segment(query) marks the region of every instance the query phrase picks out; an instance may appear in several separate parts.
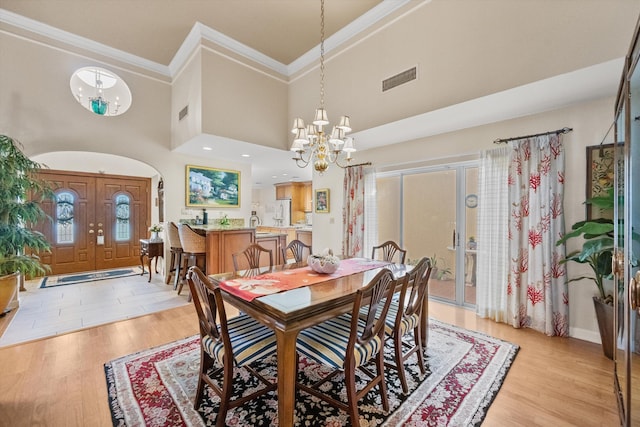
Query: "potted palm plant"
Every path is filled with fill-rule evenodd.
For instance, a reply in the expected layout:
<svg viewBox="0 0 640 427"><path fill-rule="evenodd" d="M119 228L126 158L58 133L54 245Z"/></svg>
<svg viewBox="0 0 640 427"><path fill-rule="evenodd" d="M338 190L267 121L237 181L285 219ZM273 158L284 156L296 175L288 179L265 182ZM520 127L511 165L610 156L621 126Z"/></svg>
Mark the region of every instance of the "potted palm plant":
<svg viewBox="0 0 640 427"><path fill-rule="evenodd" d="M29 159L23 152L20 143L7 135L0 135L0 158L2 166L0 170L0 315L17 307L17 291L20 278L40 275L47 272L47 266L43 265L36 253L50 250L50 245L43 234L30 227L47 217L39 204L45 198L52 197L53 193L48 184L37 177L37 172L43 166Z"/></svg>
<svg viewBox="0 0 640 427"><path fill-rule="evenodd" d="M605 288L605 281L613 278L612 271L612 261L614 246L614 221L605 217L591 220L576 222L572 227L572 231L564 235L557 243L557 246L572 238L581 236L584 240L582 247L566 255L562 263L572 261L589 266L592 274L571 278L569 282L578 281L584 279L590 279L596 286L598 293L593 299L604 354L612 360L614 347L614 313L613 306L614 298L612 292ZM595 197L585 202L604 209L612 209L614 205L614 191L612 187L605 196Z"/></svg>

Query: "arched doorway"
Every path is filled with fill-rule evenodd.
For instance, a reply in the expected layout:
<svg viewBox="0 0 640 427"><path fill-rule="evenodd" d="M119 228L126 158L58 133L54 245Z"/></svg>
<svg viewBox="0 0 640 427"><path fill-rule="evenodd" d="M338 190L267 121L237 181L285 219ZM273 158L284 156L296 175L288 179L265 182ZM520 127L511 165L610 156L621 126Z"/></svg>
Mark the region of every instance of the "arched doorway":
<svg viewBox="0 0 640 427"><path fill-rule="evenodd" d="M52 220L40 224L40 229L52 245L51 253L41 254L43 261L51 267L51 274L62 274L122 267L139 264L140 248L140 239L148 237L148 226L160 216L151 203L157 195L153 182L158 182L158 173L152 168L137 161L121 157L96 153L65 152L37 155L34 159L52 169L45 169L41 173L44 178L53 184L56 196L55 200L44 203L43 207Z"/></svg>

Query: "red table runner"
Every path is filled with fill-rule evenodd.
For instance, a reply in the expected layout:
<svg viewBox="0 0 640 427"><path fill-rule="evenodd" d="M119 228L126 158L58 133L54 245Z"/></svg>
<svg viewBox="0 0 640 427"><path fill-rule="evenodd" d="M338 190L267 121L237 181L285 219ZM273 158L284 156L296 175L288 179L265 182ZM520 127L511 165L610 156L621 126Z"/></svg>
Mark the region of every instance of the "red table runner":
<svg viewBox="0 0 640 427"><path fill-rule="evenodd" d="M220 288L247 301L251 301L258 297L289 290L343 277L368 270L385 266L389 264L388 262L374 260L362 258L351 258L341 261L338 270L332 274L318 274L309 267L305 267L263 274L248 278L241 278L220 282Z"/></svg>

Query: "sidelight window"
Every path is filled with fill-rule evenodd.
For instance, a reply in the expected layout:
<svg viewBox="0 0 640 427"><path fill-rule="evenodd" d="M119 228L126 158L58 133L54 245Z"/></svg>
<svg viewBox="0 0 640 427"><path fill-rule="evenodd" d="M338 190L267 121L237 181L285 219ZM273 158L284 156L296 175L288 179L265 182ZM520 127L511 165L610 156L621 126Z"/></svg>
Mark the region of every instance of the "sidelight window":
<svg viewBox="0 0 640 427"><path fill-rule="evenodd" d="M56 197L56 242L59 244L70 244L74 243L74 195L68 192L61 192Z"/></svg>

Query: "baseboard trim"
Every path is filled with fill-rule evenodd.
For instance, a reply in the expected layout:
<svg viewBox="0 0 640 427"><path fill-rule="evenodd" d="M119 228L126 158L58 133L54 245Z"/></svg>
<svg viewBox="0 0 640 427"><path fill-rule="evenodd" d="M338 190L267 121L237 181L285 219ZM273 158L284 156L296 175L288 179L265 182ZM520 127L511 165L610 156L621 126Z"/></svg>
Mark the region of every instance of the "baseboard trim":
<svg viewBox="0 0 640 427"><path fill-rule="evenodd" d="M588 330L581 328L570 327L570 337L588 341L594 343L601 344L601 340L599 332L595 332L590 330Z"/></svg>

